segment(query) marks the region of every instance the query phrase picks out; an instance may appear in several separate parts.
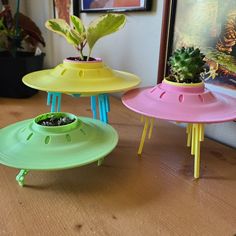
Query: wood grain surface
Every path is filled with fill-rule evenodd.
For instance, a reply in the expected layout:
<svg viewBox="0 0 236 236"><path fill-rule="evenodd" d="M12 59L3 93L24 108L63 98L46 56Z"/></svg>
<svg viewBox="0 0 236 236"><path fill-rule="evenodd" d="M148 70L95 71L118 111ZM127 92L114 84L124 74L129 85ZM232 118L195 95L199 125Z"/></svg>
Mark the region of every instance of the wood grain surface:
<svg viewBox="0 0 236 236"><path fill-rule="evenodd" d="M0 165L0 235L105 235L132 235L137 236L164 235L231 236L236 235L236 150L207 139L202 145L201 179L193 180L193 160L188 149L185 144L186 140L185 130L173 124L158 120L152 139L146 141L141 159L136 155L142 128L138 115L126 109L118 99L111 98L111 111L109 115L110 122L118 131L120 138L117 148L106 158L104 164L99 167L94 163L83 167L68 170L48 172L40 171L32 171L26 177L26 185L23 189L15 182L16 169ZM46 104L46 97L45 93L40 93L29 99L10 99L0 98L0 128L17 121L32 117L50 111ZM88 98L75 99L69 96L63 96L62 103L62 110L83 116L91 116L90 105Z"/></svg>

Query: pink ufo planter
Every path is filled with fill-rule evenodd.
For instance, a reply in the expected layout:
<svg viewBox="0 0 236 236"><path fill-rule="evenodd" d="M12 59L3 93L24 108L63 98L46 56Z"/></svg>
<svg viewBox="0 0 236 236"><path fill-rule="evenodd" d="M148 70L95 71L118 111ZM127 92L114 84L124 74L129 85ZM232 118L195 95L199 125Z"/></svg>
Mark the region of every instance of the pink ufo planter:
<svg viewBox="0 0 236 236"><path fill-rule="evenodd" d="M187 132L188 136L187 141L187 146L191 147L191 154L195 156L194 178L199 178L200 166L200 142L204 140L204 124L209 123L214 123L230 121L236 119L236 99L232 97L219 93L211 91L204 87L204 83L190 84L180 84L168 81L164 79L163 82L153 87L134 89L125 93L122 98L123 104L130 109L146 117L144 127L138 152L138 154L141 154L149 125L150 125L149 134L149 139L151 136L153 125L153 119L156 118L172 121L187 123Z"/></svg>

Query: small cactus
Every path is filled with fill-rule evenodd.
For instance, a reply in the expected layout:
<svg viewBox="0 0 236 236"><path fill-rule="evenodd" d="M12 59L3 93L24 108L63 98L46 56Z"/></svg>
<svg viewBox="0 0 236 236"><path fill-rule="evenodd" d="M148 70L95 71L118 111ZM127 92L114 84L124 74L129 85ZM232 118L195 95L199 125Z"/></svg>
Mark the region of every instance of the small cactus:
<svg viewBox="0 0 236 236"><path fill-rule="evenodd" d="M203 59L204 59L205 55L204 55L200 52L199 48L189 47L183 47L181 48L176 50L173 54L169 59L170 70L170 74L166 79L170 81L181 83L198 83L202 81L201 79L201 75L204 71L204 67L205 63Z"/></svg>

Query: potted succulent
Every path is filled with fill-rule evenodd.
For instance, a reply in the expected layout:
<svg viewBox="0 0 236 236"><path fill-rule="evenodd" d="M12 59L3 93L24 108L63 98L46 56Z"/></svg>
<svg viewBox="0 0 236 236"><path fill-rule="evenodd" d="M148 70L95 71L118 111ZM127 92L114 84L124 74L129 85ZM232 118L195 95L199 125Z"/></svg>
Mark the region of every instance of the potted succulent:
<svg viewBox="0 0 236 236"><path fill-rule="evenodd" d="M176 49L172 56L169 59L170 70L170 74L164 79L170 82L177 83L181 83L182 85L189 84L199 84L203 83L202 81L205 70L205 66L204 56L203 52L202 54L199 48L189 47L183 47L179 49Z"/></svg>
<svg viewBox="0 0 236 236"><path fill-rule="evenodd" d="M35 52L39 44L46 46L40 30L36 25L30 18L19 12L20 0L15 1L17 2L16 12L13 17L12 11L8 0L1 0L3 8L0 14L0 52L1 74L1 83L0 96L5 97L13 97L20 98L32 96L37 91L25 86L22 82L22 77L26 74L33 71L42 69L44 54L36 55Z"/></svg>
<svg viewBox="0 0 236 236"><path fill-rule="evenodd" d="M38 125L51 127L54 126L64 126L72 123L77 120L77 117L74 115L67 113L61 112L58 112L54 113L49 113L43 114L39 116L35 119L35 121Z"/></svg>

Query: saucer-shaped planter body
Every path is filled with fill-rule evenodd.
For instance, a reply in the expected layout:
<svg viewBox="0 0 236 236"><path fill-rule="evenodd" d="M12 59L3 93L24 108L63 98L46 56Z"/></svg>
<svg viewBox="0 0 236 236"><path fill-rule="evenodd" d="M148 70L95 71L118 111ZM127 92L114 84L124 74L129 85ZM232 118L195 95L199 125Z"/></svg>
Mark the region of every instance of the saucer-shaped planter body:
<svg viewBox="0 0 236 236"><path fill-rule="evenodd" d="M62 64L58 65L54 69L44 70L32 73L29 74L23 77L23 81L27 86L44 91L59 92L73 94L79 93L80 94L96 94L114 92L118 92L132 88L136 86L140 83L140 79L136 76L132 74L125 72L113 70L108 67L103 63L101 59L97 59L94 61L76 61L65 59Z"/></svg>
<svg viewBox="0 0 236 236"><path fill-rule="evenodd" d="M64 113L58 113L67 116L74 120L72 123L60 126L43 126L38 124L37 122L53 114L54 113L48 113L39 116L34 119L24 120L11 125L0 130L0 163L4 165L21 169L40 170L66 169L87 164L103 158L114 149L118 141L118 136L116 131L109 125L95 119L80 117L79 118L72 114Z"/></svg>
<svg viewBox="0 0 236 236"><path fill-rule="evenodd" d="M204 87L204 83L190 84L180 84L164 80L163 82L154 87L131 90L124 94L122 100L125 106L138 113L151 117L174 121L194 123L214 123L234 120L236 117L236 99L232 97L223 94L210 91Z"/></svg>

